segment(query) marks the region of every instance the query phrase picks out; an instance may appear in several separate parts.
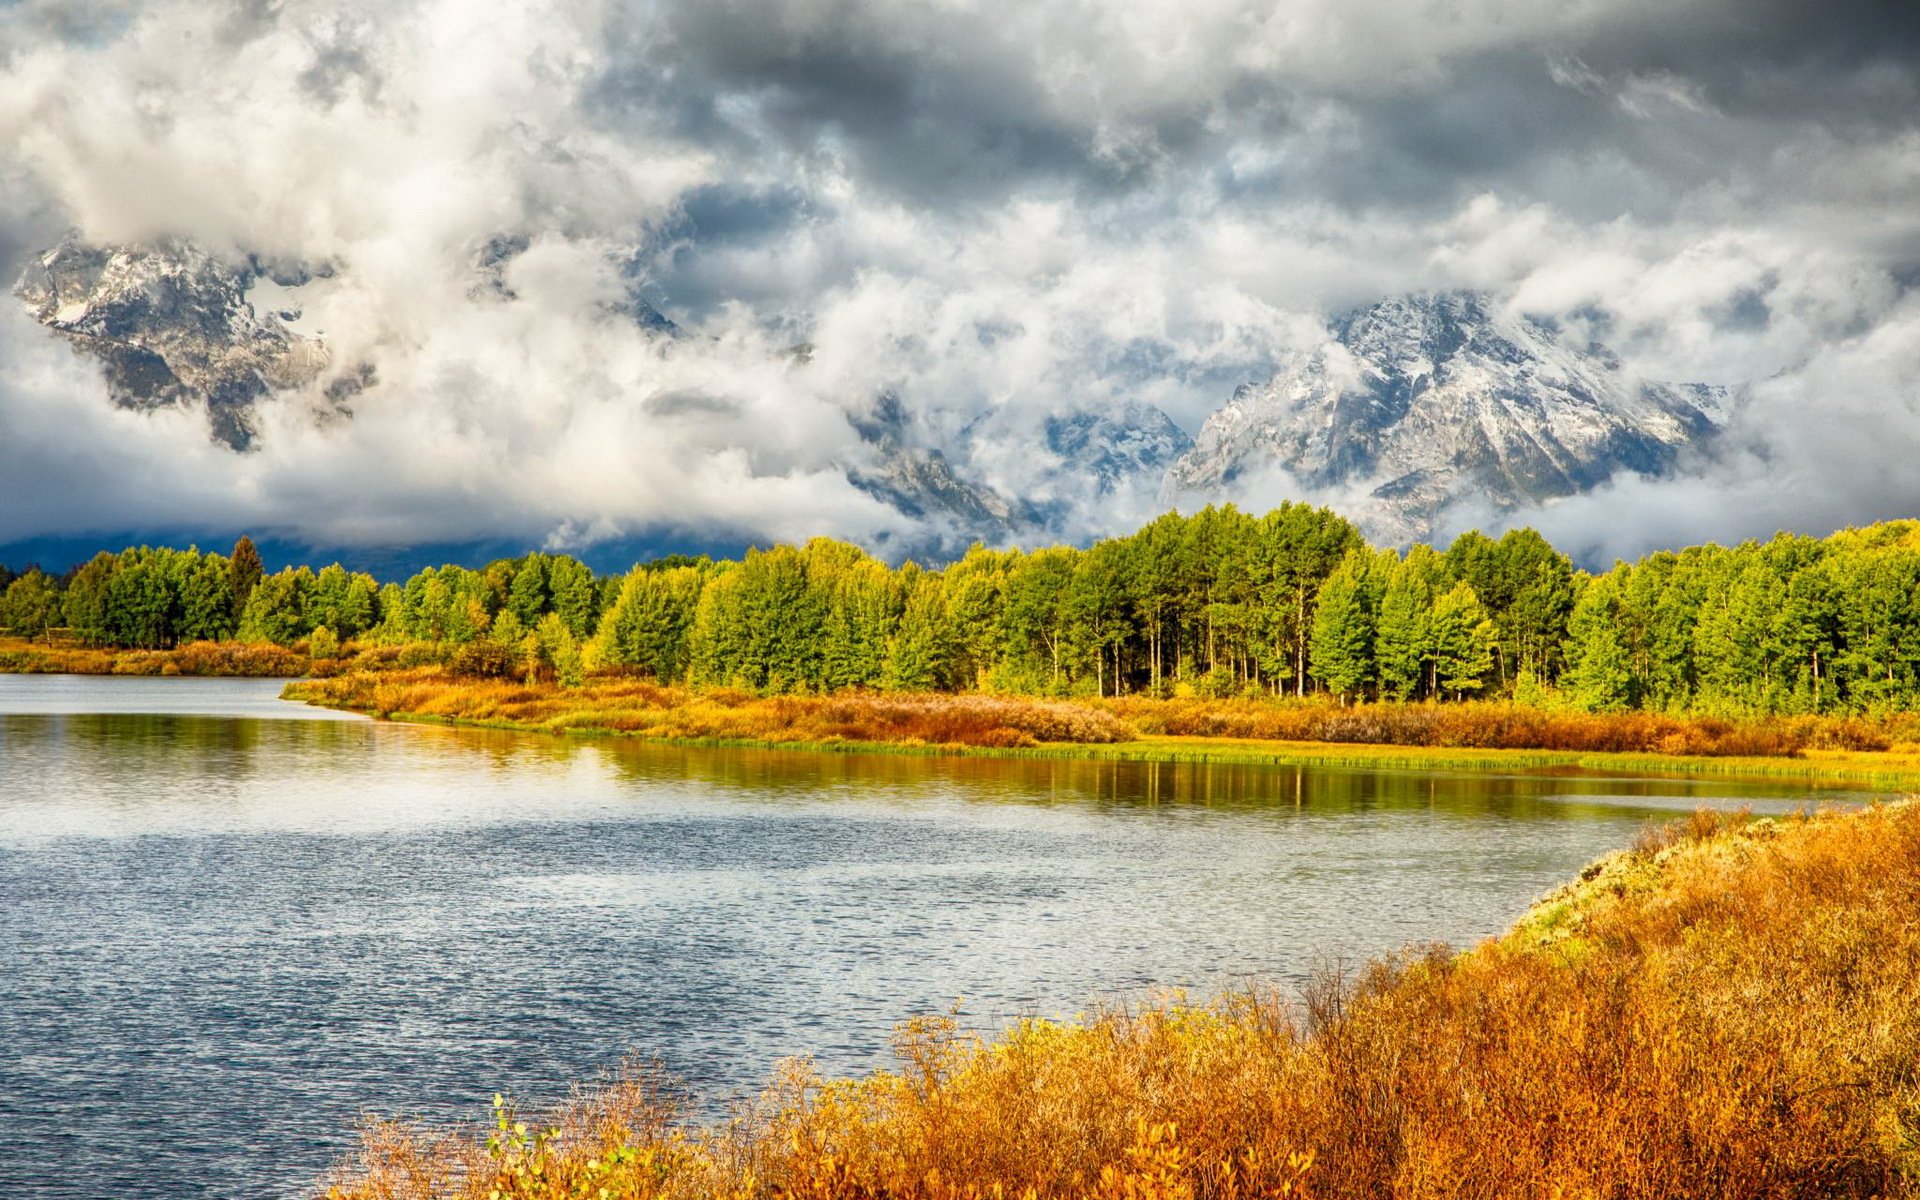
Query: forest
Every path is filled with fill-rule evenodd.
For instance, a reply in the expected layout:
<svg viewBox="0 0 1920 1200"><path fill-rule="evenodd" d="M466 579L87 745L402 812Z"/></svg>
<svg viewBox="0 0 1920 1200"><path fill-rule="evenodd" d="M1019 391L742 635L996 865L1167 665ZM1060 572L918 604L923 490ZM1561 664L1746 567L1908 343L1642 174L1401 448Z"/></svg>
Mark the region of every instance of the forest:
<svg viewBox="0 0 1920 1200"><path fill-rule="evenodd" d="M1417 544L1405 552L1368 546L1351 523L1326 509L1289 503L1259 517L1228 506L1164 515L1134 533L1081 548L974 549L945 567L889 566L854 545L824 538L748 552L737 562L673 556L602 577L568 554L533 553L472 569L448 564L386 584L338 565L267 570L247 537L228 554L145 546L100 555L62 575L0 567L0 625L19 637L155 650L195 643L273 643L325 660L349 645L419 646L463 675L579 683L590 671L768 694L855 690L981 692L1044 696L1326 696L1343 702L1503 699L1584 710L1716 714L1886 713L1920 708L1920 522L1892 522L1815 538L1785 534L1733 547L1698 546L1586 573L1534 531L1462 535L1443 550Z"/></svg>

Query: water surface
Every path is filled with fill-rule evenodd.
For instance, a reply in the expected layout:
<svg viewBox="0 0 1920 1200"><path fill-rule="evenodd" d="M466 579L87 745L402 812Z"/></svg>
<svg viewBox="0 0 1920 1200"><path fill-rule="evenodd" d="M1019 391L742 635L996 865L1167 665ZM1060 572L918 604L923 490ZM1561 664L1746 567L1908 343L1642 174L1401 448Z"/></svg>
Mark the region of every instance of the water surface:
<svg viewBox="0 0 1920 1200"><path fill-rule="evenodd" d="M983 1027L1177 986L1200 996L1258 981L1287 985L1322 962L1359 960L1415 941L1466 943L1502 931L1530 900L1653 820L1705 802L1783 809L1815 798L1797 786L1552 774L1435 773L713 750L385 725L278 702L276 682L0 677L0 1112L13 1144L0 1159L0 1194L70 1197L298 1196L347 1148L363 1110L443 1121L479 1117L495 1090L546 1100L634 1055L656 1057L710 1103L751 1093L779 1057L811 1053L829 1073L882 1066L897 1021L954 1004Z"/></svg>

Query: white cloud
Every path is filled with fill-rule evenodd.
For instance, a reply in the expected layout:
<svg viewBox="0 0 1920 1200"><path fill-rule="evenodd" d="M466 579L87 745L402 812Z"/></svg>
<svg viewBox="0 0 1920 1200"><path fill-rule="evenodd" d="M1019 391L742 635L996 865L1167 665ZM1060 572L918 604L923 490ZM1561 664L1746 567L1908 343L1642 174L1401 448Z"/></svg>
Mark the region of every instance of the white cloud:
<svg viewBox="0 0 1920 1200"><path fill-rule="evenodd" d="M1611 343L1648 377L1760 383L1738 440L1770 451L1699 465L1696 484L1619 484L1604 501L1560 505L1541 519L1596 544L1709 536L1777 508L1861 521L1912 506L1896 464L1920 447L1905 356L1919 336L1898 282L1920 254L1920 144L1879 38L1815 53L1848 23L1808 8L1762 44L1730 0L1676 12L1651 0L1310 3L907 0L506 0L284 0L271 4L29 0L0 15L0 253L41 245L65 224L104 242L183 232L217 250L334 266L334 276L300 289L303 329L323 330L336 372L374 368L349 420L313 421L314 395L268 405L257 451L237 456L208 444L189 414L115 412L79 359L8 313L0 412L0 539L64 531L273 524L319 541L380 542L503 536L571 543L662 527L757 537L902 537L909 524L846 480L868 454L844 417L892 389L934 437L981 428L975 475L1018 495L1050 487L1046 455L1013 453L1049 413L1145 399L1193 430L1241 382L1320 337L1327 312L1410 288L1484 287ZM688 333L666 340L611 312L638 272ZM1078 498L1064 534L1110 531L1138 519L1147 501ZM527 239L499 280L513 299L477 286L476 256L503 234ZM1834 111L1781 112L1770 96L1830 94ZM1783 498L1732 509L1717 499L1770 486ZM1605 531L1620 512L1644 512L1631 537ZM1844 433L1882 412L1876 437Z"/></svg>

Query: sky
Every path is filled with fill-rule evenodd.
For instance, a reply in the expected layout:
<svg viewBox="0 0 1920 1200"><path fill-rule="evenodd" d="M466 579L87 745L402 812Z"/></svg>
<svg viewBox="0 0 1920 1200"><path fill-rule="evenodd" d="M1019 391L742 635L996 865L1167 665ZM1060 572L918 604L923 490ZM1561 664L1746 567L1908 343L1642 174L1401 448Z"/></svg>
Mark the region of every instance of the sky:
<svg viewBox="0 0 1920 1200"><path fill-rule="evenodd" d="M141 531L254 529L330 547L497 540L566 549L643 536L690 544L840 536L876 545L911 541L916 523L848 481L875 454L854 429L883 394L901 397L929 446L971 436L971 470L1009 495L1045 500L1059 478L1035 434L1047 415L1151 403L1191 433L1242 384L1323 337L1328 316L1400 292L1467 287L1603 340L1645 377L1736 385L1746 398L1728 431L1666 479L1619 478L1596 493L1503 519L1533 525L1585 560L1920 513L1920 4L1898 0L663 0L0 0L0 277L71 234L105 244L184 236L220 257L321 265L332 275L302 291L304 325L324 330L334 372L374 368L348 418L292 393L263 406L256 448L241 455L210 441L201 413L115 409L96 368L10 302L0 302L0 543ZM1062 495L1054 534L1076 540L1133 528L1161 502L1150 489L1101 498ZM475 261L500 238L525 240L495 288L475 287ZM635 293L672 318L676 334L641 329L612 306Z"/></svg>

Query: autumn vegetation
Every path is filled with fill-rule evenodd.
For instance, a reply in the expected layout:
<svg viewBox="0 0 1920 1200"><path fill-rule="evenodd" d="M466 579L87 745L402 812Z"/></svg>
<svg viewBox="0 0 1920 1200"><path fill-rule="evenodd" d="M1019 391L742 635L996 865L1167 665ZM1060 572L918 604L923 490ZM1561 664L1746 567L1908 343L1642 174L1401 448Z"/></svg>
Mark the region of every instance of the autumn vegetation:
<svg viewBox="0 0 1920 1200"><path fill-rule="evenodd" d="M1085 747L1140 742L1153 749L1176 739L1218 743L1318 743L1458 750L1542 750L1587 755L1654 755L1717 758L1793 758L1819 751L1850 762L1885 758L1887 766L1905 764L1920 746L1920 717L1687 717L1637 712L1601 714L1544 710L1506 703L1340 705L1329 700L1088 698L1073 701L975 694L867 692L762 695L737 689L670 687L630 674L597 670L572 688L547 682L470 677L445 664L393 665L399 656L371 650L332 660L327 677L296 682L285 690L288 698L390 718L564 733L615 734L676 741L951 748Z"/></svg>
<svg viewBox="0 0 1920 1200"><path fill-rule="evenodd" d="M0 672L34 674L82 674L160 676L285 677L308 674L314 663L303 651L270 643L196 641L162 650L78 646L70 644L51 645L22 639L0 637Z"/></svg>
<svg viewBox="0 0 1920 1200"><path fill-rule="evenodd" d="M590 677L572 689L514 680L463 679L444 669L416 668L396 671L355 671L293 685L286 694L291 698L380 715L514 728L617 733L664 739L826 745L843 742L962 747L1021 747L1047 743L1096 744L1128 741L1137 736L1131 727L1109 712L1084 704L1020 697L899 693L764 696L734 689L691 690L618 675Z"/></svg>
<svg viewBox="0 0 1920 1200"><path fill-rule="evenodd" d="M146 546L100 555L65 575L2 572L0 670L328 675L303 697L384 714L664 737L1002 747L1174 737L1737 757L1914 749L1920 708L1920 522L1896 522L1832 535L1692 548L1589 575L1531 531L1462 536L1446 549L1375 550L1331 511L1289 504L1258 518L1227 507L1161 517L1136 533L1081 549L975 550L940 569L888 565L832 539L749 552L737 563L676 556L600 577L572 556L535 553L473 569L444 565L389 584L338 566L268 571L246 538L229 555Z"/></svg>
<svg viewBox="0 0 1920 1200"><path fill-rule="evenodd" d="M489 1130L439 1132L375 1121L327 1194L341 1200L717 1197L920 1198L1000 1197L1212 1200L1236 1197L1852 1197L1920 1195L1920 807L1905 802L1846 814L1747 822L1702 812L1601 861L1533 908L1508 935L1466 953L1416 948L1348 974L1325 972L1299 995L1244 994L1193 1006L1176 997L1062 1023L1032 1020L983 1040L941 1016L907 1022L897 1036L898 1067L856 1080L824 1080L791 1063L757 1102L724 1121L695 1120L660 1078L641 1071L585 1093L556 1113L516 1114L504 1099Z"/></svg>

